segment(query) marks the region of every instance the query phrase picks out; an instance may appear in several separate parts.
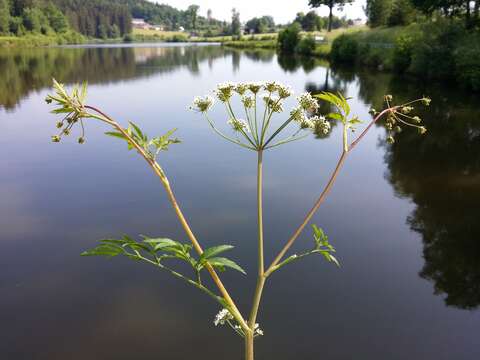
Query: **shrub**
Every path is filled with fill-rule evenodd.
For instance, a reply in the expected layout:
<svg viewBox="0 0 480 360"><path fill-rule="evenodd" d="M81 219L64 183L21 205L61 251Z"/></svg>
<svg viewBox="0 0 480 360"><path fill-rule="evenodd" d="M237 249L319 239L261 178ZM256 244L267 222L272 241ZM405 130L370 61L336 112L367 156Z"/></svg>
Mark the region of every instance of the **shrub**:
<svg viewBox="0 0 480 360"><path fill-rule="evenodd" d="M353 64L356 61L358 52L358 43L356 39L351 35L347 34L343 34L334 40L332 44L331 57L333 62Z"/></svg>
<svg viewBox="0 0 480 360"><path fill-rule="evenodd" d="M299 44L301 27L298 23L295 22L280 32L278 36L278 46L279 50L283 53L294 53L298 43Z"/></svg>
<svg viewBox="0 0 480 360"><path fill-rule="evenodd" d="M303 38L302 38L298 44L296 48L296 52L303 55L311 55L314 53L315 49L315 41L313 37L311 36L307 36Z"/></svg>
<svg viewBox="0 0 480 360"><path fill-rule="evenodd" d="M466 38L456 50L454 54L455 74L460 83L476 91L480 91L480 34L476 34Z"/></svg>
<svg viewBox="0 0 480 360"><path fill-rule="evenodd" d="M407 35L402 35L396 39L393 57L393 69L398 72L405 72L410 66L412 60L412 56L415 44L414 43L414 37Z"/></svg>

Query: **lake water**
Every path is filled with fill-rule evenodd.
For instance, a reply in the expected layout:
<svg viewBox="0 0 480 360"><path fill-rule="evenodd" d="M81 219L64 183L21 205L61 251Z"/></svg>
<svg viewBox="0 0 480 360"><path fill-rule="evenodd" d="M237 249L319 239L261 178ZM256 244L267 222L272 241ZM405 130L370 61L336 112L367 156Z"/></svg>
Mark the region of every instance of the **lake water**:
<svg viewBox="0 0 480 360"><path fill-rule="evenodd" d="M213 327L213 318L219 309L209 298L157 269L125 259L80 258L80 252L95 245L98 239L125 234L145 234L187 241L156 178L134 152L127 152L124 143L104 136L101 124L87 125L87 143L80 147L73 138L56 145L50 142L57 121L44 101L53 77L68 84L88 79L90 102L124 123L132 119L154 136L176 127L182 142L160 157L191 226L205 246L228 243L237 247L229 256L241 264L251 276L224 272L225 282L243 311L249 306L254 286L256 239L255 184L256 154L230 144L215 136L200 115L186 110L194 96L205 94L221 81L276 80L291 85L297 94L303 91L339 90L351 97L353 111L367 121L370 106L380 108L383 95L390 93L397 99L406 100L428 95L434 100L427 112L421 113L430 132L422 138L414 131L403 131L394 145L386 145L384 127L376 126L352 153L329 197L312 221L325 229L342 265L339 269L314 256L276 272L267 286L259 320L266 335L257 342L257 359L391 359L480 359L480 124L479 97L445 85L422 84L380 73L334 69L319 61L277 57L273 51L245 52L228 50L218 46L146 45L127 47L0 50L0 358L6 360L69 359L134 360L242 359L243 342L227 329ZM264 154L266 253L268 263L310 208L336 162L341 149L341 136L338 125L326 139L311 137ZM293 250L299 251L311 247L311 235L306 231Z"/></svg>

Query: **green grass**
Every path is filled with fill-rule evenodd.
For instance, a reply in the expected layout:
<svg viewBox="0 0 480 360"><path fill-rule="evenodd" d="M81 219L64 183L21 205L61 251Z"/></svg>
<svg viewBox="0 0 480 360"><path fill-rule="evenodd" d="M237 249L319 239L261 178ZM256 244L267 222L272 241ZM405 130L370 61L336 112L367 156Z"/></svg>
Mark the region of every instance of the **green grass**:
<svg viewBox="0 0 480 360"><path fill-rule="evenodd" d="M0 36L0 47L36 47L57 45L70 44L74 44L83 43L87 40L83 36L77 33L71 32L63 34L44 35L36 34L28 34L24 36Z"/></svg>

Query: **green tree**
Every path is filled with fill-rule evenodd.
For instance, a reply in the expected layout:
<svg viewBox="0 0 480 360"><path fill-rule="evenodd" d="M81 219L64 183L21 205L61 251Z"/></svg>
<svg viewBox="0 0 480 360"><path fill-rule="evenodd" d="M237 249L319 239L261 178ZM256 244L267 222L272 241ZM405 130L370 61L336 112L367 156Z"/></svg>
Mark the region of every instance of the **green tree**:
<svg viewBox="0 0 480 360"><path fill-rule="evenodd" d="M301 25L295 22L280 32L278 36L278 46L281 53L294 53L298 43L299 43L300 39Z"/></svg>
<svg viewBox="0 0 480 360"><path fill-rule="evenodd" d="M386 25L392 10L392 0L367 0L366 5L365 11L368 21L368 25L371 27L376 27Z"/></svg>
<svg viewBox="0 0 480 360"><path fill-rule="evenodd" d="M64 14L52 3L49 3L45 8L44 12L48 19L49 23L51 27L54 31L59 33L63 33L67 31L69 27L68 21Z"/></svg>
<svg viewBox="0 0 480 360"><path fill-rule="evenodd" d="M234 7L232 10L232 16L231 31L232 35L236 35L237 36L241 35L241 29L240 14Z"/></svg>
<svg viewBox="0 0 480 360"><path fill-rule="evenodd" d="M199 8L199 6L197 5L190 5L187 10L187 12L189 16L191 22L191 26L194 31L196 31L197 25L197 16Z"/></svg>
<svg viewBox="0 0 480 360"><path fill-rule="evenodd" d="M9 4L7 0L0 0L0 34L8 34L10 30L10 8Z"/></svg>
<svg viewBox="0 0 480 360"><path fill-rule="evenodd" d="M344 6L353 2L353 0L309 0L309 5L314 8L321 7L319 6L325 5L323 6L328 6L329 10L329 14L328 31L330 32L332 28L333 8L336 7L343 9Z"/></svg>
<svg viewBox="0 0 480 360"><path fill-rule="evenodd" d="M387 24L389 26L407 25L413 22L415 15L415 10L413 6L409 0L395 0L392 5L390 13L388 17Z"/></svg>
<svg viewBox="0 0 480 360"><path fill-rule="evenodd" d="M316 13L316 12L312 10L305 15L302 22L302 26L303 30L308 31L313 31L317 30L317 20L319 17Z"/></svg>

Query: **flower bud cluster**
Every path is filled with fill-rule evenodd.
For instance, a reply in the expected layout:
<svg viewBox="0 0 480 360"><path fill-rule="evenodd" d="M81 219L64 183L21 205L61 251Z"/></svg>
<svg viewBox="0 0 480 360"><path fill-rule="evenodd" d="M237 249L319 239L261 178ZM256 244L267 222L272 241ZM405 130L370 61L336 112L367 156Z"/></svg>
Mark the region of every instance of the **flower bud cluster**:
<svg viewBox="0 0 480 360"><path fill-rule="evenodd" d="M224 325L229 321L233 320L234 318L233 316L228 309L224 308L215 316L214 323L215 326L222 325Z"/></svg>
<svg viewBox="0 0 480 360"><path fill-rule="evenodd" d="M426 106L430 104L431 100L430 98L424 97L400 106L392 106L393 96L387 94L384 98L389 110L386 118L386 122L385 126L387 130L387 136L386 141L392 145L395 141L394 134L402 132L402 126L406 126L416 128L420 134L424 135L427 131L427 127L419 125L422 121L420 117L415 115L415 116L410 115L414 108L411 104L420 102ZM377 111L373 110L372 115L376 115Z"/></svg>
<svg viewBox="0 0 480 360"><path fill-rule="evenodd" d="M228 124L230 124L234 131L237 132L243 131L246 132L250 132L249 126L247 122L244 120L240 119L236 119L232 118L233 119L228 120Z"/></svg>
<svg viewBox="0 0 480 360"><path fill-rule="evenodd" d="M200 97L195 97L191 109L204 113L206 112L213 106L214 102L214 98L210 96L206 95L208 96Z"/></svg>

